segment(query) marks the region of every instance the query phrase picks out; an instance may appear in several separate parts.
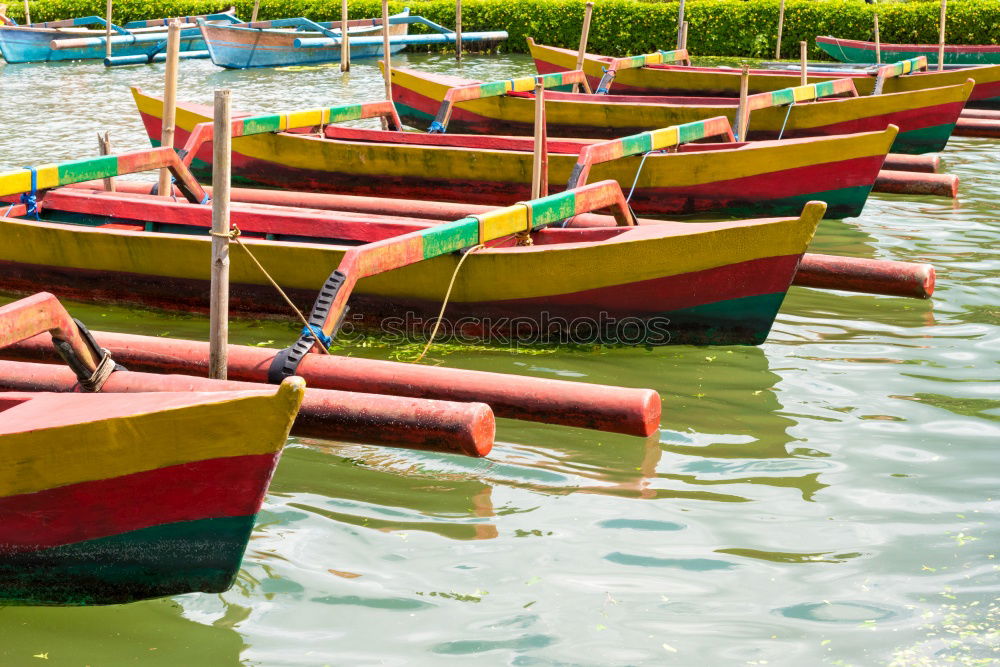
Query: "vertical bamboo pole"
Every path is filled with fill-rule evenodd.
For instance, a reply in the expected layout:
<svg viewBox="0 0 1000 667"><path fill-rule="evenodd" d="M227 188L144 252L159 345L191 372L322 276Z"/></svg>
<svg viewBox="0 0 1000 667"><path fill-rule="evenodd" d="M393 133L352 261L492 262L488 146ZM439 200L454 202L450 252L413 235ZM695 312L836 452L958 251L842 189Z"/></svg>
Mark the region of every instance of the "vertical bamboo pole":
<svg viewBox="0 0 1000 667"><path fill-rule="evenodd" d="M260 4L260 0L255 0L251 15L250 22L253 23L257 21L258 17Z"/></svg>
<svg viewBox="0 0 1000 667"><path fill-rule="evenodd" d="M212 249L211 272L209 377L217 379L227 379L228 358L229 264L230 198L231 176L231 121L230 90L215 91L213 148L212 207Z"/></svg>
<svg viewBox="0 0 1000 667"><path fill-rule="evenodd" d="M877 0L875 2L874 25L874 38L875 42L876 64L881 64L881 56L880 33L879 23L878 4Z"/></svg>
<svg viewBox="0 0 1000 667"><path fill-rule="evenodd" d="M176 107L179 61L180 34L181 30L179 19L173 19L168 26L163 114L161 130L161 146L173 148L176 122ZM158 191L160 195L169 197L173 195L169 168L160 169Z"/></svg>
<svg viewBox="0 0 1000 667"><path fill-rule="evenodd" d="M587 45L588 42L594 4L593 2L586 2L582 29L575 70L582 70L584 65ZM587 93L591 93L589 83L585 79L584 88ZM573 92L579 92L579 84L573 84Z"/></svg>
<svg viewBox="0 0 1000 667"><path fill-rule="evenodd" d="M785 0L780 0L779 13L777 32L777 38L775 54L775 59L781 59L781 47L785 9Z"/></svg>
<svg viewBox="0 0 1000 667"><path fill-rule="evenodd" d="M390 43L388 28L388 0L382 0L382 16L384 29L383 32L384 66L384 77L386 96L387 100L392 101L391 70Z"/></svg>
<svg viewBox="0 0 1000 667"><path fill-rule="evenodd" d="M688 30L689 22L687 21L682 22L681 39L679 45L679 49L687 49L687 42Z"/></svg>
<svg viewBox="0 0 1000 667"><path fill-rule="evenodd" d="M110 58L112 53L111 36L112 10L113 0L107 0L106 5L106 13L105 20L106 18L105 40L105 58Z"/></svg>
<svg viewBox="0 0 1000 667"><path fill-rule="evenodd" d="M749 67L744 65L741 72L739 101L736 114L735 131L735 136L738 141L746 141L747 128L749 116L748 105L749 75Z"/></svg>
<svg viewBox="0 0 1000 667"><path fill-rule="evenodd" d="M341 5L341 62L340 67L342 72L348 72L350 69L350 52L348 20L348 0L342 0Z"/></svg>
<svg viewBox="0 0 1000 667"><path fill-rule="evenodd" d="M944 54L946 23L946 16L947 0L941 0L939 27L938 63L937 69L941 72L944 68Z"/></svg>
<svg viewBox="0 0 1000 667"><path fill-rule="evenodd" d="M679 5L677 25L678 26L677 41L677 48L683 48L681 46L683 27L685 12L685 0L680 0Z"/></svg>
<svg viewBox="0 0 1000 667"><path fill-rule="evenodd" d="M112 154L110 138L110 131L105 131L103 134L99 132L97 134L99 154L103 156ZM109 192L114 192L116 189L114 177L104 178L103 181L104 189Z"/></svg>
<svg viewBox="0 0 1000 667"><path fill-rule="evenodd" d="M548 174L547 135L545 105L545 89L542 83L536 80L535 88L534 147L532 174L531 200L548 195Z"/></svg>
<svg viewBox="0 0 1000 667"><path fill-rule="evenodd" d="M461 61L462 49L462 7L461 0L456 0L455 38L456 40L456 60Z"/></svg>
<svg viewBox="0 0 1000 667"><path fill-rule="evenodd" d="M801 68L800 81L801 85L806 85L808 81L807 65L808 41L800 41L800 70Z"/></svg>
<svg viewBox="0 0 1000 667"><path fill-rule="evenodd" d="M30 13L29 2L28 0L24 0L25 25L30 25L31 23Z"/></svg>

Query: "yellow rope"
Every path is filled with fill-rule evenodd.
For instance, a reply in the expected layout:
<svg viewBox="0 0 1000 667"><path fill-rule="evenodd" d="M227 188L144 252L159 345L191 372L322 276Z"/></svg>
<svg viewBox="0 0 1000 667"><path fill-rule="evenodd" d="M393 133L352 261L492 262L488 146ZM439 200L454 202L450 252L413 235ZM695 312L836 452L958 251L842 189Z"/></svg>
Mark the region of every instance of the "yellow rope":
<svg viewBox="0 0 1000 667"><path fill-rule="evenodd" d="M415 359L413 363L417 363L422 360L430 348L437 334L457 276L465 260L468 256L484 247L483 243L473 247L468 251L462 255L454 271L448 286L440 311L429 339L419 356Z"/></svg>
<svg viewBox="0 0 1000 667"><path fill-rule="evenodd" d="M211 231L211 236L224 237L236 241L239 246L243 249L264 276L271 284L301 320L308 331L312 332L312 328L307 319L257 259L248 247L241 242L240 238L241 232L235 224L229 232L223 233ZM331 354L325 345L320 344L319 347L327 354Z"/></svg>

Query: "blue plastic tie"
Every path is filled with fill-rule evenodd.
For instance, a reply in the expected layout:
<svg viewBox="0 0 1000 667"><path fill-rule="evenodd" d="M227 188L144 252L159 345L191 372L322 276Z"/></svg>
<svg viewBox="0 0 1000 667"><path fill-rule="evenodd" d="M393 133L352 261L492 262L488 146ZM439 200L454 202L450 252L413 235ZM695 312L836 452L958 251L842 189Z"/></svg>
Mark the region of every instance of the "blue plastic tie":
<svg viewBox="0 0 1000 667"><path fill-rule="evenodd" d="M429 126L428 133L445 133L445 127L435 119Z"/></svg>
<svg viewBox="0 0 1000 667"><path fill-rule="evenodd" d="M40 220L37 208L37 173L35 167L23 167L30 171L31 179L31 189L30 193L22 193L20 196L20 202L26 206L25 216L34 216L35 220Z"/></svg>
<svg viewBox="0 0 1000 667"><path fill-rule="evenodd" d="M329 348L333 341L332 337L326 335L319 326L308 325L303 327L300 335L311 335L324 345L325 347Z"/></svg>

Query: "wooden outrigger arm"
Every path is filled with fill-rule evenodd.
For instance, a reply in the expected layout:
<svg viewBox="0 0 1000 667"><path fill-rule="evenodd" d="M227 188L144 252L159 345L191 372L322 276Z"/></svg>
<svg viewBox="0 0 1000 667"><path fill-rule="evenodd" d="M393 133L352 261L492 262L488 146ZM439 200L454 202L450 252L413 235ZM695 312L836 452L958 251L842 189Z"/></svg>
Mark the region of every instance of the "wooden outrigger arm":
<svg viewBox="0 0 1000 667"><path fill-rule="evenodd" d="M608 180L506 207L349 249L320 291L302 334L297 342L274 357L268 373L268 382L279 383L284 378L294 374L304 355L318 345L328 346L336 333L347 310L347 302L357 282L363 278L382 273L526 231L531 231L582 213L611 208L618 225L634 225L635 220L616 181Z"/></svg>
<svg viewBox="0 0 1000 667"><path fill-rule="evenodd" d="M232 138L297 129L321 127L327 124L372 118L385 118L391 130L402 130L402 125L394 105L390 100L371 103L357 104L329 108L305 110L283 114L275 114L234 119L231 126ZM203 144L212 141L214 134L214 121L207 121L198 124L193 128L184 147L176 152L185 166L189 166Z"/></svg>
<svg viewBox="0 0 1000 667"><path fill-rule="evenodd" d="M604 73L594 94L608 94L611 85L618 71L625 69L634 69L654 65L676 64L691 65L689 54L686 48L669 51L660 50L652 53L613 59L604 69Z"/></svg>
<svg viewBox="0 0 1000 667"><path fill-rule="evenodd" d="M817 101L822 98L838 96L859 97L853 80L846 78L841 78L818 83L801 85L747 96L745 100L741 99L736 112L736 121L734 131L736 139L740 141L746 141L751 111L773 107L794 105L801 102Z"/></svg>
<svg viewBox="0 0 1000 667"><path fill-rule="evenodd" d="M100 348L85 326L69 314L55 296L49 293L42 292L0 307L0 347L5 347L46 332L51 334L53 344L57 352L76 374L82 388L86 391L98 392L112 371L122 368L115 364L107 351Z"/></svg>
<svg viewBox="0 0 1000 667"><path fill-rule="evenodd" d="M512 92L532 92L538 84L547 89L575 84L587 84L586 76L582 70L571 70L571 71L488 82L455 87L448 90L436 115L428 130L429 133L445 133L455 104L460 102L491 97L502 96Z"/></svg>
<svg viewBox="0 0 1000 667"><path fill-rule="evenodd" d="M895 78L921 70L928 70L928 64L926 56L919 56L917 57L881 66L875 70L876 82L872 95L878 95L882 93L886 78Z"/></svg>

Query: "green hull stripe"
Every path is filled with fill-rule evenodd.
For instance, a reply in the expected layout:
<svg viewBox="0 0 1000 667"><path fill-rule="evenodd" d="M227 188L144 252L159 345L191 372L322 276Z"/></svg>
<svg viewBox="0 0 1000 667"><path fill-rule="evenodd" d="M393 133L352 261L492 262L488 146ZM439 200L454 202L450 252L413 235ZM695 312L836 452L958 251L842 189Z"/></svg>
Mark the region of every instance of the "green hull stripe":
<svg viewBox="0 0 1000 667"><path fill-rule="evenodd" d="M890 148L890 152L913 154L919 154L931 152L939 152L944 150L956 124L943 124L899 133Z"/></svg>
<svg viewBox="0 0 1000 667"><path fill-rule="evenodd" d="M0 553L0 600L4 603L76 605L117 604L149 598L193 592L221 592L229 588L238 572L245 548L255 521L255 516L241 516L174 523L146 528L117 535L29 553Z"/></svg>

